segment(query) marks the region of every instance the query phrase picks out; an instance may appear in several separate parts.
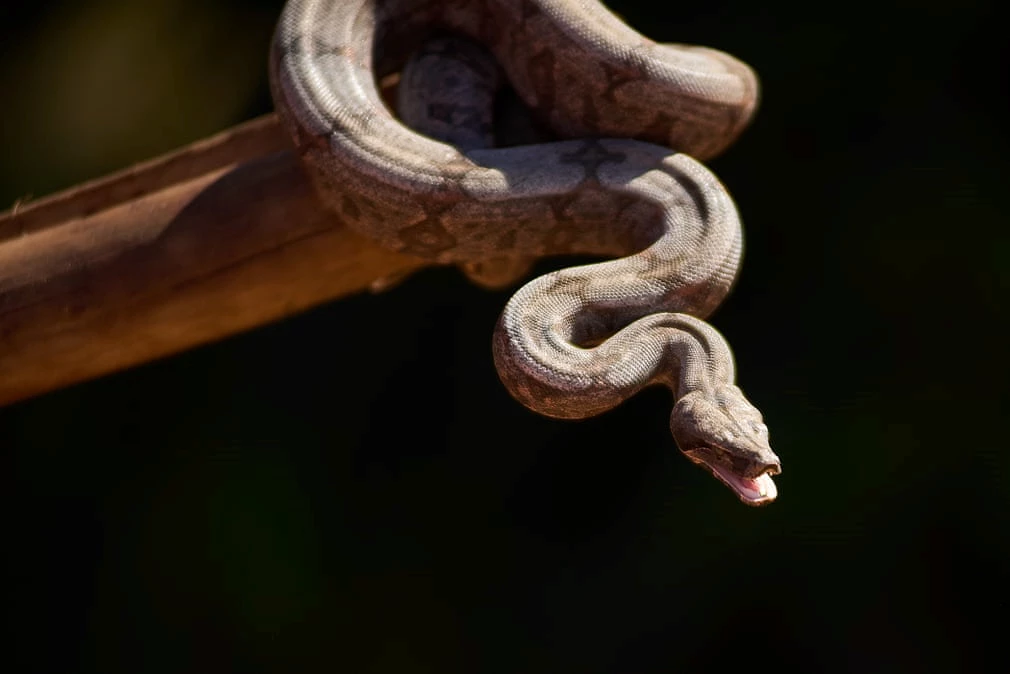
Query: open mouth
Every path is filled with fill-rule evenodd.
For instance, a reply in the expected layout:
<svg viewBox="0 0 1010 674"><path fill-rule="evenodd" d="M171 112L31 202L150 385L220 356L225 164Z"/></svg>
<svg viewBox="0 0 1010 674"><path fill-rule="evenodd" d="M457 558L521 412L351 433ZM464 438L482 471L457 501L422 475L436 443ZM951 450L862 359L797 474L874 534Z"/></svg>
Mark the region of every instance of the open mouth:
<svg viewBox="0 0 1010 674"><path fill-rule="evenodd" d="M706 461L700 455L688 455L694 462L708 469L713 475L727 486L732 489L741 501L748 505L755 506L765 505L775 500L777 496L777 488L771 476L773 472L778 473L772 466L768 471L753 479L740 476L724 466Z"/></svg>

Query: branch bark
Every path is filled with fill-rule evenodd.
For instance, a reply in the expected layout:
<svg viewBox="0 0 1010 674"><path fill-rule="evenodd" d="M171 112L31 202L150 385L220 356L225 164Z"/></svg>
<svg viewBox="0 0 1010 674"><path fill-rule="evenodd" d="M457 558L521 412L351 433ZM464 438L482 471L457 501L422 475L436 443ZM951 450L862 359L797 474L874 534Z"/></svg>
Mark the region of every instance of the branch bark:
<svg viewBox="0 0 1010 674"><path fill-rule="evenodd" d="M347 229L336 217L321 208L273 114L166 156L0 215L0 404L5 404L162 357L300 312L323 302L367 289L377 279L408 274L430 263L423 260L389 252Z"/></svg>

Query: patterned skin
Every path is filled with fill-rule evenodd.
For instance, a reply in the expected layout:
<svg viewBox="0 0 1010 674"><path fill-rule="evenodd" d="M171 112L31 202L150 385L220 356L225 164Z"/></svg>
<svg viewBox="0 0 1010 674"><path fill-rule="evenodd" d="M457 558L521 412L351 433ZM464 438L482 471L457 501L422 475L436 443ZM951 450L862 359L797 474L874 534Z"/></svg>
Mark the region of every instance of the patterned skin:
<svg viewBox="0 0 1010 674"><path fill-rule="evenodd" d="M463 267L471 277L489 287L514 281L536 257L564 254L592 254L618 259L559 270L528 282L509 301L494 331L493 353L501 379L517 401L540 413L557 418L585 418L611 409L647 385L666 385L675 398L670 428L681 450L751 505L765 505L777 496L771 476L781 471L759 412L736 387L732 354L723 337L704 321L729 292L741 261L742 231L735 205L717 178L696 160L715 156L733 141L749 121L757 101L757 80L747 66L722 52L698 47L656 44L631 30L594 0L290 0L279 22L271 57L271 83L277 108L323 201L351 227L393 249ZM455 103L472 106L472 128L453 129L453 110L431 102L419 104L410 129L381 102L376 79L402 65L408 54L446 32L469 37L493 53L492 65L463 50L450 49L412 76L408 68L405 110L424 96L426 67L449 88L459 81L436 71L473 72L472 99ZM484 131L498 78L496 65L539 120L564 140L498 148Z"/></svg>

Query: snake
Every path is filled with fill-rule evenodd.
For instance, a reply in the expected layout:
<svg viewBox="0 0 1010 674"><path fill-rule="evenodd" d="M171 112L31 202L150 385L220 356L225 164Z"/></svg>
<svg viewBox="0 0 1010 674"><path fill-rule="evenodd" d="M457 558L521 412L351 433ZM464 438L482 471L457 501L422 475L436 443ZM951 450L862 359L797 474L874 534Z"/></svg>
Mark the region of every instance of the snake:
<svg viewBox="0 0 1010 674"><path fill-rule="evenodd" d="M734 357L726 339L706 320L732 289L742 257L743 233L736 205L716 176L701 163L725 150L747 126L757 106L758 84L752 68L729 54L706 47L655 42L633 30L596 0L288 0L277 24L270 52L270 84L276 110L323 205L354 230L393 250L462 267L473 280L493 286L515 281L534 258L586 254L602 261L562 268L530 280L509 299L492 332L492 355L501 381L516 400L534 412L557 419L585 419L614 408L647 386L667 386L674 399L669 426L679 451L732 490L744 504L759 506L776 500L781 461L772 450L763 416L736 384ZM479 131L470 141L413 129L383 100L378 82L403 68L413 53L436 40L459 36L485 49L532 117L554 135L544 142L494 146ZM451 130L461 107L420 104Z"/></svg>

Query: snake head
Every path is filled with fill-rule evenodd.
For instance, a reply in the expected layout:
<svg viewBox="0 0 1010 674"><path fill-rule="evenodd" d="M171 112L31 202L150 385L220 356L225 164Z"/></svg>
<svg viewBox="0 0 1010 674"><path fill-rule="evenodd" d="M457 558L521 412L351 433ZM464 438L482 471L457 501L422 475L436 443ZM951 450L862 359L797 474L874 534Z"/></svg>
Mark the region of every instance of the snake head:
<svg viewBox="0 0 1010 674"><path fill-rule="evenodd" d="M680 449L691 461L707 469L719 480L728 486L745 504L755 506L768 504L776 498L777 490L771 476L781 473L780 461L769 445L768 432L760 413L744 396L737 386L727 385L708 392L696 391L687 394L678 400L671 415L671 430Z"/></svg>

